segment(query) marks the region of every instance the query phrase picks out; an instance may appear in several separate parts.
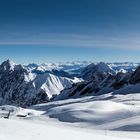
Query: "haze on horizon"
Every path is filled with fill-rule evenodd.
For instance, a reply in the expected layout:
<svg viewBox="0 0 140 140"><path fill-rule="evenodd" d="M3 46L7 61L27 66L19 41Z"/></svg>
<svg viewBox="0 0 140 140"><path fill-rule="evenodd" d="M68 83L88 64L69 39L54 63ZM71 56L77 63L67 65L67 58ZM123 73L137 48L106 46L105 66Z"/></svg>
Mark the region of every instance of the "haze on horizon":
<svg viewBox="0 0 140 140"><path fill-rule="evenodd" d="M96 61L115 62L113 61L122 62L128 61L133 62L139 62L140 44L140 0L71 0L12 0L5 0L1 1L0 8L0 20L1 18L0 27L0 62L9 58L19 63L27 63L34 62L41 63L50 61L54 62L65 61L72 61L77 60L81 61L85 60L90 61Z"/></svg>

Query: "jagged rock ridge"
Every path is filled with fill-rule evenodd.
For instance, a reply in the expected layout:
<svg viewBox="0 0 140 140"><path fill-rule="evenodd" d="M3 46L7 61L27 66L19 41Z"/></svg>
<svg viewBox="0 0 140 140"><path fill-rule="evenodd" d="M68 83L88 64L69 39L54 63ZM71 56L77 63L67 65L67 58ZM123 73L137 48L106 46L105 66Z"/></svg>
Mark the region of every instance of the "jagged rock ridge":
<svg viewBox="0 0 140 140"><path fill-rule="evenodd" d="M137 85L140 87L140 66L133 72L126 72L128 73L119 72L116 74L112 72L108 72L111 70L104 71L101 69L91 70L91 67L94 68L99 66L97 65L92 65L92 66L88 66L86 69L88 77L87 80L84 81L80 83L73 84L73 86L72 87L68 89L64 89L59 96L56 97L55 100L80 97L87 95L99 95L109 93L111 92L113 94L125 94L129 93L129 89L131 93L140 92L140 88L139 89ZM86 76L86 75L87 74L83 75ZM89 75L90 73L90 77ZM92 77L91 75L92 73Z"/></svg>

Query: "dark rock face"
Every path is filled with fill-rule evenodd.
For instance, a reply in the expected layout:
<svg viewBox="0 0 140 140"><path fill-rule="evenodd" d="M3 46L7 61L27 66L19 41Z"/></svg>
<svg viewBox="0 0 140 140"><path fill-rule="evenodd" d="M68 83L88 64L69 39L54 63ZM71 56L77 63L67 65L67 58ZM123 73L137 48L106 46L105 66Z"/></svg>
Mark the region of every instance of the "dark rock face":
<svg viewBox="0 0 140 140"><path fill-rule="evenodd" d="M25 107L39 103L41 103L48 102L52 96L59 94L62 89L68 86L71 86L72 83L74 83L74 79L70 78L63 77L48 73L40 74L35 74L28 70L24 67L21 65L17 65L12 62L13 61L7 60L0 65L0 105L3 104L7 104L18 105L24 107ZM68 76L67 73L62 73L64 72L59 73L58 71L54 71L58 74L56 75L64 75Z"/></svg>
<svg viewBox="0 0 140 140"><path fill-rule="evenodd" d="M82 83L78 83L72 86L72 88L70 88L70 91L68 96L70 97L75 95L74 94L83 90L86 86L87 85L89 84L85 82L80 82Z"/></svg>
<svg viewBox="0 0 140 140"><path fill-rule="evenodd" d="M100 87L99 88L99 83L101 83L107 76L107 74L103 72L97 72L93 74L92 79L88 81L84 81L80 83L78 83L74 85L73 85L71 89L69 89L69 95L67 96L71 97L78 93L80 95L86 95L87 93L91 93L95 91L96 92L98 91Z"/></svg>
<svg viewBox="0 0 140 140"><path fill-rule="evenodd" d="M114 89L119 89L123 87L124 86L129 84L130 74L128 73L124 73L120 72L116 74L114 83L111 85Z"/></svg>
<svg viewBox="0 0 140 140"><path fill-rule="evenodd" d="M130 83L133 84L140 83L140 66L134 71L134 74L133 72L130 79Z"/></svg>
<svg viewBox="0 0 140 140"><path fill-rule="evenodd" d="M29 72L20 65L15 65L14 63L9 60L8 60L4 62L0 65L0 95L1 101L0 103L3 104L6 102L8 104L15 104L20 106L24 106L25 107L30 105L35 104L41 101L47 101L47 94L42 91L40 95L40 93L36 93L36 90L34 86L33 85L32 81L30 81L29 74ZM36 94L32 95L33 91Z"/></svg>
<svg viewBox="0 0 140 140"><path fill-rule="evenodd" d="M71 87L70 89L66 90L64 89L61 93L56 99L60 99L64 97L66 98L71 97L76 98L74 97L79 97L85 95L98 95L107 93L115 91L128 86L129 85L133 85L139 83L140 83L140 66L132 73L127 73L119 72L116 74L107 73L101 72L96 72L92 75L92 79L85 81L81 83L79 83Z"/></svg>

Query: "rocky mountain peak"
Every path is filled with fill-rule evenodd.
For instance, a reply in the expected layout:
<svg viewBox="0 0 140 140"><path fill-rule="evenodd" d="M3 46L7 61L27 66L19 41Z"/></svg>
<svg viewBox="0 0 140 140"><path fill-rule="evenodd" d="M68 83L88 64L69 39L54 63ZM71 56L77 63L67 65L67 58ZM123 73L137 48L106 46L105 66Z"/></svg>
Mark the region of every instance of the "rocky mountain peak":
<svg viewBox="0 0 140 140"><path fill-rule="evenodd" d="M107 73L105 74L110 73L115 73L111 67L105 63L103 62L99 62L101 63L95 64L93 63L87 66L81 73L81 77L86 80L89 80L93 78L93 75L94 77L96 73Z"/></svg>
<svg viewBox="0 0 140 140"><path fill-rule="evenodd" d="M0 65L0 71L9 71L14 70L15 64L14 62L9 59L5 61Z"/></svg>

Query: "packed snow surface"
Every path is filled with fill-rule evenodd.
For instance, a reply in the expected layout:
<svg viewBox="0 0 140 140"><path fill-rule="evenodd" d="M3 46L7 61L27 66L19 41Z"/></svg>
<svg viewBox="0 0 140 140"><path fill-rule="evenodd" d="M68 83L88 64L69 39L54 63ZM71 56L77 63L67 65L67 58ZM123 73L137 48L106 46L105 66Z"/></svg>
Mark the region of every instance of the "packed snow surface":
<svg viewBox="0 0 140 140"><path fill-rule="evenodd" d="M68 139L79 140L89 140L93 139L102 140L127 140L132 139L130 140L140 139L140 93L124 95L114 95L111 93L103 95L97 97L93 96L85 97L81 98L56 101L48 103L36 105L26 109L19 107L10 106L6 105L0 107L0 140L33 140L41 140L45 139L58 140ZM11 114L9 119L5 119L2 117L6 116L9 110L11 110Z"/></svg>
<svg viewBox="0 0 140 140"><path fill-rule="evenodd" d="M81 131L78 129L72 129L63 127L47 125L39 124L18 120L7 120L1 119L0 122L0 140L38 140L43 140L47 139L54 140L72 140L70 139L77 140L90 140L95 138L98 140L129 140L127 139L121 138L109 136L102 135L94 133L89 132Z"/></svg>

